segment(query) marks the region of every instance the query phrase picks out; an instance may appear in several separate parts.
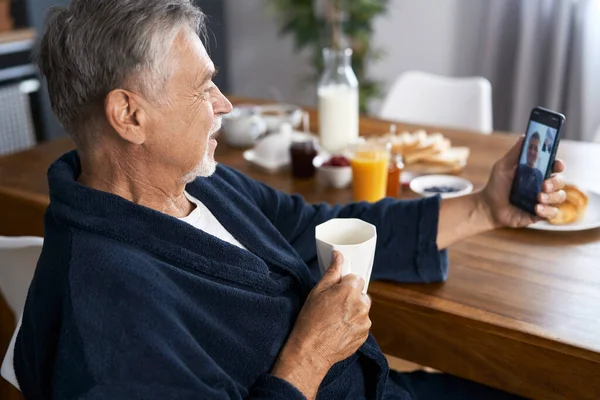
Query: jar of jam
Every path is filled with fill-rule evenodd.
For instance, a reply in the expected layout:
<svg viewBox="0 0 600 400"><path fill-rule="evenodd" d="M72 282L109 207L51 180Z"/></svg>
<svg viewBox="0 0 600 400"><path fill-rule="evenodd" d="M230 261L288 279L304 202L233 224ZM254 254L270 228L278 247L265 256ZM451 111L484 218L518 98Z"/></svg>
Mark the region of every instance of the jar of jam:
<svg viewBox="0 0 600 400"><path fill-rule="evenodd" d="M293 134L290 148L291 164L292 176L295 178L305 179L313 177L316 171L313 162L318 153L316 138L309 134L297 132Z"/></svg>
<svg viewBox="0 0 600 400"><path fill-rule="evenodd" d="M386 196L389 197L395 198L399 196L401 188L400 181L402 171L404 167L402 156L394 153L392 153L390 157L390 161L388 169L388 176L386 192Z"/></svg>

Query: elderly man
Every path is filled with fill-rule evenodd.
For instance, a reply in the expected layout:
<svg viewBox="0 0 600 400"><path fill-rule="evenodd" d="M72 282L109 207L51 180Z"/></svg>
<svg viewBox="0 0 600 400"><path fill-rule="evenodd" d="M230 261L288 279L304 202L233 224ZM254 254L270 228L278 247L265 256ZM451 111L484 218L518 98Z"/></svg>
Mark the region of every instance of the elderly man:
<svg viewBox="0 0 600 400"><path fill-rule="evenodd" d="M39 54L39 65L48 82L53 109L78 147L54 163L48 173L51 203L45 217L45 243L28 297L13 360L22 391L26 399L345 399L510 398L504 393L443 374L390 374L385 358L369 333L369 298L361 293L364 282L353 274L341 279L339 254L324 277L318 277L314 232L316 225L333 217L356 217L377 224L379 238L373 278L409 282L443 281L447 273L446 247L461 239L498 226L526 226L537 219L509 205L508 194L522 141L496 164L486 189L470 196L446 201L435 198L404 202L388 199L372 204L362 203L343 206L308 205L299 197L278 192L214 161L220 119L232 106L211 80L216 71L198 35L204 29L202 13L187 0L73 0L69 7L51 10ZM552 217L564 197L562 177L558 174L545 183L546 198L537 207L539 218Z"/></svg>

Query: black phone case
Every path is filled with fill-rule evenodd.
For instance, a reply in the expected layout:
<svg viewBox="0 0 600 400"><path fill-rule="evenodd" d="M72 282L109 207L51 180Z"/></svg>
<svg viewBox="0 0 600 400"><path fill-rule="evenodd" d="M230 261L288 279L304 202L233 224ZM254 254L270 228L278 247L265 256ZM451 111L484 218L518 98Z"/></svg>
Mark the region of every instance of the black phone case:
<svg viewBox="0 0 600 400"><path fill-rule="evenodd" d="M562 138L562 130L566 119L564 115L542 107L537 107L533 109L528 122L532 120L533 112L537 110L554 115L560 119L560 125L557 129L556 137L553 144L553 148L548 162L549 164L544 177L544 180L548 179L553 173L553 167L560 142ZM519 194L515 192L516 188L515 182L517 177L515 173L515 177L513 180L509 200L511 204L533 215L536 215L535 210L535 205L531 208L525 207L519 202L514 200ZM522 147L519 159L523 151ZM525 141L523 145L524 147L526 142Z"/></svg>

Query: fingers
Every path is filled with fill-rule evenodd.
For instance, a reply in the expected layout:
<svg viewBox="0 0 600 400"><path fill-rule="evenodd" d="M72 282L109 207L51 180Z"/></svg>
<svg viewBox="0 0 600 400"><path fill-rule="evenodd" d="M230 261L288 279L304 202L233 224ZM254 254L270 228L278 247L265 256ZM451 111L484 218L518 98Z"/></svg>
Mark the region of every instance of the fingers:
<svg viewBox="0 0 600 400"><path fill-rule="evenodd" d="M558 214L559 210L555 207L550 205L537 204L535 208L536 215L544 219L550 219L555 218Z"/></svg>
<svg viewBox="0 0 600 400"><path fill-rule="evenodd" d="M365 322L353 328L352 330L354 334L352 346L357 349L368 339L370 331L372 325L371 321L367 319Z"/></svg>
<svg viewBox="0 0 600 400"><path fill-rule="evenodd" d="M359 330L362 334L360 335L358 340L359 340L361 344L365 341L367 340L369 333L370 329L372 326L372 321L368 318L366 318L363 323L358 326L358 332Z"/></svg>
<svg viewBox="0 0 600 400"><path fill-rule="evenodd" d="M332 263L319 282L318 286L322 288L327 288L339 283L340 283L341 279L342 272L343 256L340 252L334 250L333 254Z"/></svg>
<svg viewBox="0 0 600 400"><path fill-rule="evenodd" d="M367 312L369 311L372 303L371 298L367 294L363 294L362 292L365 286L365 281L361 276L350 274L342 279L341 285L347 286L353 288L359 295L359 301L364 305Z"/></svg>
<svg viewBox="0 0 600 400"><path fill-rule="evenodd" d="M354 274L350 274L346 276L341 280L341 284L355 288L356 288L362 291L365 285L365 283L364 279L360 276Z"/></svg>
<svg viewBox="0 0 600 400"><path fill-rule="evenodd" d="M525 135L521 135L510 150L507 152L501 160L506 167L511 167L517 165L519 160L524 141Z"/></svg>
<svg viewBox="0 0 600 400"><path fill-rule="evenodd" d="M370 309L372 302L372 301L369 295L366 294L362 294L361 297L361 301L366 305L368 309Z"/></svg>
<svg viewBox="0 0 600 400"><path fill-rule="evenodd" d="M540 204L547 205L555 205L563 203L566 199L566 194L564 190L557 190L559 191L548 193L540 192L538 196L538 200Z"/></svg>
<svg viewBox="0 0 600 400"><path fill-rule="evenodd" d="M565 163L561 160L560 159L556 159L553 165L552 171L555 173L559 173L564 172L564 171L566 167Z"/></svg>
<svg viewBox="0 0 600 400"><path fill-rule="evenodd" d="M542 192L546 193L550 193L559 191L564 188L565 184L565 180L562 174L559 173L552 175L552 177L544 181L542 185Z"/></svg>
<svg viewBox="0 0 600 400"><path fill-rule="evenodd" d="M557 173L542 183L542 190L538 196L538 200L540 204L536 205L535 209L536 215L544 219L551 219L557 217L559 210L554 206L560 204L566 200L566 194L563 189L565 185L565 180L562 174ZM554 168L564 170L564 164L560 161L554 164Z"/></svg>

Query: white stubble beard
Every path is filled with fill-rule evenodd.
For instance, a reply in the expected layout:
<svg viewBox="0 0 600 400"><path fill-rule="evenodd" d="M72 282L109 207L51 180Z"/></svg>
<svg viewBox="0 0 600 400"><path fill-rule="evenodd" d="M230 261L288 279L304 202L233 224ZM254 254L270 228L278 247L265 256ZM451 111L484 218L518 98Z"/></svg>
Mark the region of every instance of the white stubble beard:
<svg viewBox="0 0 600 400"><path fill-rule="evenodd" d="M214 154L212 157L209 154L209 150L210 150L208 141L220 130L221 126L222 118L218 117L213 124L209 132L204 154L200 162L194 169L189 172L182 178L185 183L189 183L200 177L209 177L216 172L217 163L214 158Z"/></svg>

